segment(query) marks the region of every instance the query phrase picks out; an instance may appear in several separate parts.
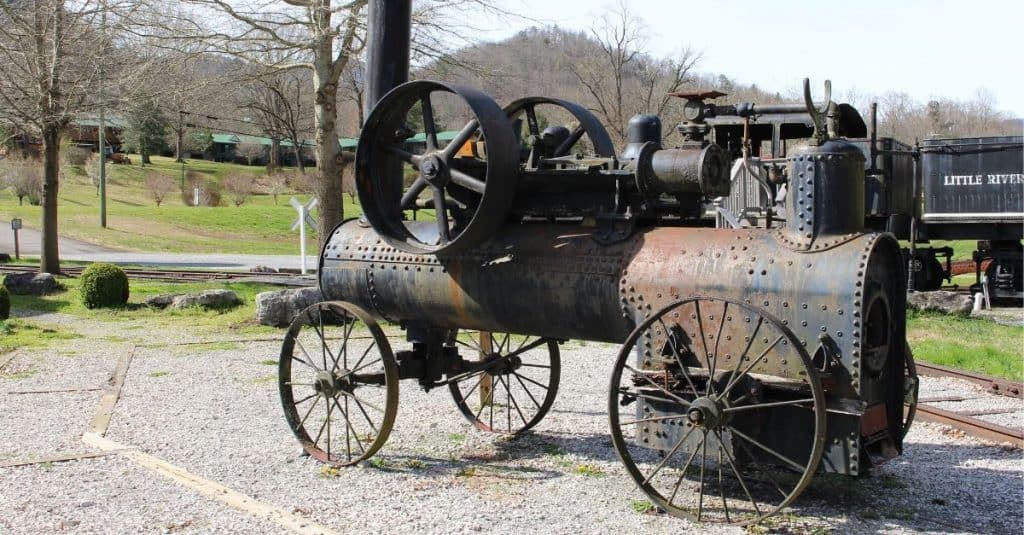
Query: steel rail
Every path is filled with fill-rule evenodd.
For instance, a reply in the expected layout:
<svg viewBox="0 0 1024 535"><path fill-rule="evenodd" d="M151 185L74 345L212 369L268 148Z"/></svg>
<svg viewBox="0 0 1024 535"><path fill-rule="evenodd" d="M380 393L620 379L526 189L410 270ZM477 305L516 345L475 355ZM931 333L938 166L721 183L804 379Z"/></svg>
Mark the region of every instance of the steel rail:
<svg viewBox="0 0 1024 535"><path fill-rule="evenodd" d="M1024 383L1017 382L1001 378L993 377L977 373L918 361L916 365L918 374L933 377L950 377L965 380L986 387L990 393L1019 398L1024 398Z"/></svg>
<svg viewBox="0 0 1024 535"><path fill-rule="evenodd" d="M1024 449L1024 431L1010 428L965 415L927 405L917 405L916 419L952 426L973 436L1002 443L1009 443L1018 448Z"/></svg>

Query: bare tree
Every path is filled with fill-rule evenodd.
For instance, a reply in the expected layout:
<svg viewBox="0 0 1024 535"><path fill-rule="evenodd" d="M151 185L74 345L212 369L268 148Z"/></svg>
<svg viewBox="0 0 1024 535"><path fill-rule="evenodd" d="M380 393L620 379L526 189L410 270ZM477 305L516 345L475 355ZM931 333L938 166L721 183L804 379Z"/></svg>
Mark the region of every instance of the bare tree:
<svg viewBox="0 0 1024 535"><path fill-rule="evenodd" d="M246 143L241 143L236 148L236 154L246 159L247 165L253 165L254 162L262 158L267 153L267 149L262 144Z"/></svg>
<svg viewBox="0 0 1024 535"><path fill-rule="evenodd" d="M231 198L236 207L240 206L246 202L249 197L253 194L255 187L253 176L246 174L232 174L225 177L222 183L225 190Z"/></svg>
<svg viewBox="0 0 1024 535"><path fill-rule="evenodd" d="M174 179L162 173L151 171L146 176L144 182L144 186L148 194L155 202L157 207L160 207L167 195L177 189Z"/></svg>
<svg viewBox="0 0 1024 535"><path fill-rule="evenodd" d="M281 172L271 172L266 175L266 184L265 191L273 197L274 203L276 206L278 203L278 196L287 190L290 177L288 174Z"/></svg>
<svg viewBox="0 0 1024 535"><path fill-rule="evenodd" d="M91 184L95 186L97 191L97 195L99 194L100 178L100 159L98 153L92 153L86 160L84 166L84 171L89 178ZM111 164L110 159L104 161L104 176L108 177L110 176Z"/></svg>
<svg viewBox="0 0 1024 535"><path fill-rule="evenodd" d="M269 72L257 77L250 83L247 95L242 107L254 112L256 121L262 131L274 141L286 140L290 142L299 172L305 172L302 156L303 136L312 120L304 89L309 85L301 71ZM279 145L271 148L271 168L278 168Z"/></svg>
<svg viewBox="0 0 1024 535"><path fill-rule="evenodd" d="M657 59L647 52L647 30L643 22L630 12L624 1L591 28L592 36L598 46L597 50L584 50L584 56L575 58L567 65L590 98L592 107L603 120L614 140L621 146L626 137L626 126L630 117L639 113L665 114L673 100L668 94L679 90L691 80L691 72L701 56L687 47L674 58Z"/></svg>
<svg viewBox="0 0 1024 535"><path fill-rule="evenodd" d="M22 205L25 198L29 198L30 204L39 204L33 200L38 200L42 193L42 170L39 162L33 159L19 155L10 155L0 163L0 185L9 189L19 199L19 205Z"/></svg>
<svg viewBox="0 0 1024 535"><path fill-rule="evenodd" d="M56 273L60 271L58 244L57 216L61 133L75 112L80 111L88 99L98 74L94 58L97 51L105 47L107 43L97 29L103 14L122 6L122 0L25 0L17 2L0 2L0 102L4 119L29 127L42 141L43 178L42 199L43 210L40 271Z"/></svg>
<svg viewBox="0 0 1024 535"><path fill-rule="evenodd" d="M160 39L163 46L200 43L210 52L229 55L278 72L301 68L310 72L317 165L316 196L320 199L319 238L322 246L331 231L343 218L341 177L339 168L338 117L337 111L339 80L349 64L362 53L365 40L364 18L367 0L288 0L284 2L269 0L178 0L182 10L169 9L164 1L148 0L150 17L134 29L137 34ZM446 44L468 27L466 11L505 13L485 0L424 0L416 3L413 13L413 56L445 56Z"/></svg>

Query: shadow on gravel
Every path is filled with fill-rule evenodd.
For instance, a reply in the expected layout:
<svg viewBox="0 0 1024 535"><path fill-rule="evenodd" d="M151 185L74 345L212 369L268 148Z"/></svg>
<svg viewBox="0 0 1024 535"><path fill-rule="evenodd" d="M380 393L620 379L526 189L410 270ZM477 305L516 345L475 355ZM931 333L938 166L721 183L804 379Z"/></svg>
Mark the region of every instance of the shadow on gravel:
<svg viewBox="0 0 1024 535"><path fill-rule="evenodd" d="M873 473L856 478L832 474L819 473L795 503L794 512L797 516L846 514L871 524L874 531L880 533L902 528L925 532L944 533L955 531L998 534L1019 532L1024 519L1024 496L1020 491L1022 481L1020 471L994 469L982 466L991 462L1020 460L1020 451L1010 447L982 445L970 446L910 443L904 456L875 468Z"/></svg>
<svg viewBox="0 0 1024 535"><path fill-rule="evenodd" d="M477 457L467 456L457 459L417 455L400 455L373 458L367 463L368 467L384 472L412 474L425 477L440 476L448 477L454 475L458 477L486 477L498 479L525 481L535 481L552 479L566 475L562 472L531 467L511 466L497 462L486 462ZM496 457L491 461L505 461L505 458Z"/></svg>

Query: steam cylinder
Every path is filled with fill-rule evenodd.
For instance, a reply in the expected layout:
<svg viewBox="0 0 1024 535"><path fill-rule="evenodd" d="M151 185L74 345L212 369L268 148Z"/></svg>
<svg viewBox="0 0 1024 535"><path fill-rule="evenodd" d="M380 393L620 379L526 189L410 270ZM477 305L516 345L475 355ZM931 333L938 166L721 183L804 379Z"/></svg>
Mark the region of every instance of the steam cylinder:
<svg viewBox="0 0 1024 535"><path fill-rule="evenodd" d="M791 240L802 243L809 243L821 237L843 235L864 231L864 155L856 146L844 140L828 140L819 146L803 146L793 151L788 158L790 182L789 200L787 208L787 232Z"/></svg>

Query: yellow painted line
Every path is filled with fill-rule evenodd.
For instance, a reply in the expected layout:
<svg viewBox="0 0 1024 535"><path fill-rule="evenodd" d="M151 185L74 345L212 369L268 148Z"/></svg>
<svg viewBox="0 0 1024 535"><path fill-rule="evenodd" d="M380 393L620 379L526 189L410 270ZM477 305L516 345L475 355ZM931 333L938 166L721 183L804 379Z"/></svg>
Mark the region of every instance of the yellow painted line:
<svg viewBox="0 0 1024 535"><path fill-rule="evenodd" d="M250 514L255 517L273 522L285 528L301 534L334 534L338 532L278 507L260 502L251 497L215 482L200 477L154 456L132 449L104 437L96 433L88 432L83 435L83 442L104 451L122 450L119 454L146 468L230 506Z"/></svg>

